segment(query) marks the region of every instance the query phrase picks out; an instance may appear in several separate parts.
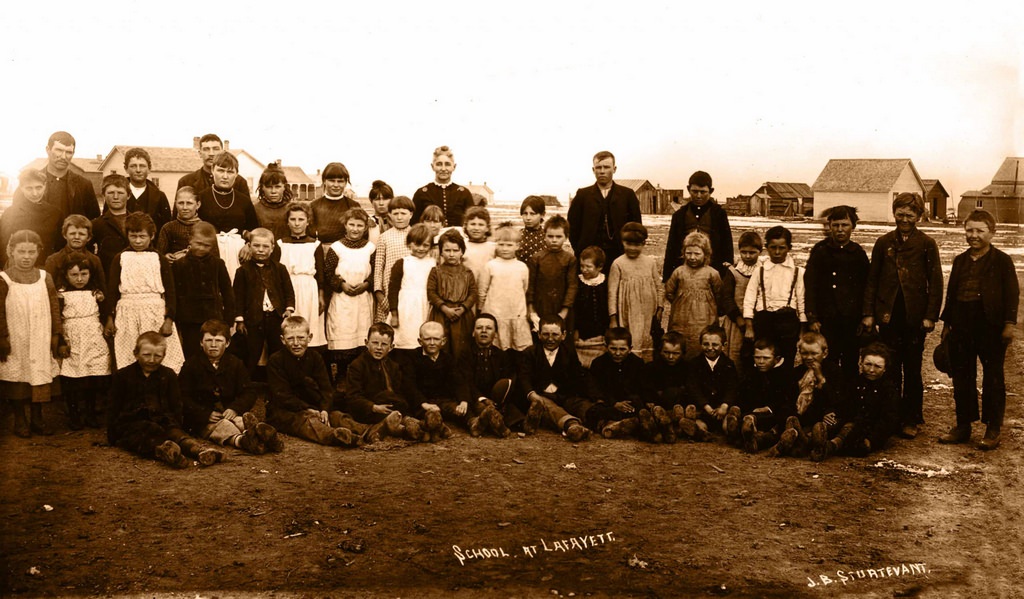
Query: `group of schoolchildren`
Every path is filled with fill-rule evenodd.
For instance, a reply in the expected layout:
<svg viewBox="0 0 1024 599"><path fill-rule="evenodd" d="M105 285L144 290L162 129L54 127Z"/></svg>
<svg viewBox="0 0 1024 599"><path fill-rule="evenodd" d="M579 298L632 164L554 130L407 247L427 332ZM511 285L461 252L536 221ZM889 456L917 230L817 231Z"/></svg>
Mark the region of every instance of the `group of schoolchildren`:
<svg viewBox="0 0 1024 599"><path fill-rule="evenodd" d="M913 438L921 419L923 338L939 317L943 279L935 242L914 226L924 210L920 196L902 194L892 203L898 228L876 241L871 259L849 236L857 221L856 209L840 206L828 211L828 237L812 249L805 270L793 262L791 232L782 226L739 236L739 263L713 266L710 236L698 229L684 234L680 265L663 280L659 265L644 250L649 232L641 223L629 222L620 231L623 253L610 264L596 245L574 255L566 246L570 223L558 215L545 219L545 200L531 195L521 205L523 227L492 223L486 207L469 206L457 221L433 204L411 225L417 205L378 180L369 193L374 212L289 201L249 232L236 269L227 268L215 227L199 219L200 200L189 186L177 190L173 217L158 230L151 214L126 210L127 179L113 174L103 180L105 212L98 220L72 214L62 222L63 249L44 257L42 236L26 228L9 235L0 287L0 388L14 414L15 435L52 434L41 409L59 383L71 430L98 426L98 404L105 403L109 443L178 467L222 461L224 445L256 454L283 450L285 434L321 444L351 447L391 437L430 442L450 437L452 424L499 438L549 427L576 443L594 434L656 442L721 438L751 452L824 458L837 453L863 455L882 448L894 433ZM984 364L983 421L989 426L981 448L996 447L1005 404L1001 362L1016 319L1018 285L1012 262L990 244L996 222L980 210L967 217L968 252L955 260L945 312L958 422L941 442L964 443L977 416L975 357ZM349 172L333 162L323 175L344 190ZM597 340L606 351L584 364L575 350ZM270 168L260 186L276 185L283 173ZM46 178L30 171L21 181L26 190ZM259 396L265 397L265 417L253 410ZM113 223L100 240L101 218Z"/></svg>

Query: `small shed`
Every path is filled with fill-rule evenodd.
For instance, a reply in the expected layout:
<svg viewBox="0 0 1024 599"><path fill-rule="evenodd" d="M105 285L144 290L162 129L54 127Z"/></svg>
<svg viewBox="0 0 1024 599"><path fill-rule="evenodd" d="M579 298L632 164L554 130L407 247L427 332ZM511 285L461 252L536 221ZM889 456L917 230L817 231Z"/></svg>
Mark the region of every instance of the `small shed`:
<svg viewBox="0 0 1024 599"><path fill-rule="evenodd" d="M934 220L945 220L947 216L949 194L942 185L940 181L936 179L921 179L925 189L924 199L928 218Z"/></svg>
<svg viewBox="0 0 1024 599"><path fill-rule="evenodd" d="M864 221L894 223L891 207L892 201L899 193L910 192L924 196L924 184L910 158L895 159L833 159L828 162L812 186L814 216L819 218L826 209L839 205L849 205L857 208L859 216Z"/></svg>
<svg viewBox="0 0 1024 599"><path fill-rule="evenodd" d="M969 191L961 195L957 210L957 218L963 220L973 209L983 209L993 214L998 223L1024 224L1024 157L1007 157L994 176L991 183L982 189Z"/></svg>
<svg viewBox="0 0 1024 599"><path fill-rule="evenodd" d="M766 182L750 196L749 215L763 216L789 217L813 214L813 194L810 187L804 183Z"/></svg>
<svg viewBox="0 0 1024 599"><path fill-rule="evenodd" d="M483 185L476 185L470 182L465 187L470 191L473 197L475 206L489 206L494 204L494 193L485 181Z"/></svg>
<svg viewBox="0 0 1024 599"><path fill-rule="evenodd" d="M640 206L640 210L642 214L658 214L658 190L648 179L616 179L615 183L631 189L636 193Z"/></svg>
<svg viewBox="0 0 1024 599"><path fill-rule="evenodd" d="M659 214L673 214L687 202L687 191L685 188L681 189L668 189L657 186L657 209Z"/></svg>

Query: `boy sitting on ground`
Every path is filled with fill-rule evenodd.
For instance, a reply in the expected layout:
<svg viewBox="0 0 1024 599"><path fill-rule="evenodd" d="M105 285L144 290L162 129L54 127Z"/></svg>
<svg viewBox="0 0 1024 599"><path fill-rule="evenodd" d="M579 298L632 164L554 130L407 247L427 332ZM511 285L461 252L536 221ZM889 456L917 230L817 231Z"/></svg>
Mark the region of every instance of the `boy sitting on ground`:
<svg viewBox="0 0 1024 599"><path fill-rule="evenodd" d="M699 336L702 353L687 362L688 371L687 376L689 399L683 418L678 421L681 431L698 441L705 438L710 430L721 431L733 405L732 416L739 416L739 410L735 406L737 401L738 375L735 364L725 353L725 331L717 323L704 327ZM689 433L689 423L694 420L694 433Z"/></svg>
<svg viewBox="0 0 1024 599"><path fill-rule="evenodd" d="M739 440L746 451L753 453L775 444L784 425L784 419L780 420L787 399L795 395L795 389L792 378L791 365L787 364L784 358L776 353L775 343L771 339L762 338L755 341L753 345L753 367L740 383L739 404L742 421ZM730 431L735 427L733 414L727 414L725 428ZM734 433L729 441L738 442Z"/></svg>
<svg viewBox="0 0 1024 599"><path fill-rule="evenodd" d="M311 337L308 321L300 316L288 316L281 325L281 340L285 348L271 355L267 362L267 383L270 391L267 406L267 422L280 432L320 444L353 447L360 443L360 435L370 432L346 414L332 410L334 391L322 358L316 351L307 351Z"/></svg>
<svg viewBox="0 0 1024 599"><path fill-rule="evenodd" d="M221 450L191 437L182 429L182 404L177 377L171 369L162 365L167 345L165 338L157 332L151 331L139 335L134 352L136 361L120 369L113 375L110 391L108 417L108 440L110 444L142 456L156 459L177 468L187 468L190 463L189 457L193 457L202 465L207 466L223 460L224 454Z"/></svg>
<svg viewBox="0 0 1024 599"><path fill-rule="evenodd" d="M283 451L283 443L272 426L260 421L251 411L255 398L246 367L240 359L226 351L230 343L229 325L219 320L207 320L199 329L201 351L187 360L180 371L179 380L186 428L198 438L207 439L224 446L232 446L254 454Z"/></svg>
<svg viewBox="0 0 1024 599"><path fill-rule="evenodd" d="M462 384L455 367L455 359L451 353L442 350L447 341L444 326L437 321L427 321L420 326L418 339L421 347L409 356L406 366L405 389L410 399L412 412L422 416L422 441L436 440L451 437L451 431L443 420L458 421L468 427L468 419L473 416L468 403L464 406L456 398L465 392L460 393Z"/></svg>
<svg viewBox="0 0 1024 599"><path fill-rule="evenodd" d="M541 317L540 322L539 341L522 352L520 359L518 382L521 392L530 403L523 429L526 434L532 434L542 425L560 432L571 442L586 441L592 432L584 426L578 414L583 404L587 390L587 373L580 363L573 346L564 342L566 338L565 322L558 314Z"/></svg>
<svg viewBox="0 0 1024 599"><path fill-rule="evenodd" d="M488 313L481 313L475 318L471 344L466 356L458 364L465 394L459 404L465 402L468 410L474 399L482 408L478 418L469 418L469 428L471 436L479 436L486 431L500 437L510 436L509 427L518 426L524 421L526 408L517 404L512 395L516 370L514 350L502 350L496 343L498 325L496 317Z"/></svg>
<svg viewBox="0 0 1024 599"><path fill-rule="evenodd" d="M418 441L424 439L421 422L410 416L410 405L404 394L406 390L405 379L398 363L389 356L394 344L395 329L389 325L381 322L372 325L367 332L366 350L348 366L344 387L345 407L358 422L380 425L367 435L366 442L377 441L383 433L395 437Z"/></svg>
<svg viewBox="0 0 1024 599"><path fill-rule="evenodd" d="M804 455L808 449L809 433L816 424L822 423L826 430L837 430L847 421L849 407L847 403L840 368L832 362L824 360L828 352L828 344L824 337L815 331L802 334L796 349L801 363L793 369L792 380L796 381L796 394L784 405L784 428L777 444L769 451L769 456Z"/></svg>
<svg viewBox="0 0 1024 599"><path fill-rule="evenodd" d="M600 430L605 438L626 437L636 434L643 440L657 442L663 441L662 432L656 427L652 409L668 422L665 410L659 406L647 407L642 398L642 387L644 364L643 359L632 353L632 336L629 330L623 327L614 327L607 330L604 336L606 352L594 359L589 370L598 394L597 400L589 405L584 414L584 422L594 430ZM669 428L669 442L674 441L674 432Z"/></svg>
<svg viewBox="0 0 1024 599"><path fill-rule="evenodd" d="M814 424L811 435L811 457L816 461L838 454L856 456L864 456L884 448L889 438L899 431L899 408L900 397L894 381L885 375L890 356L888 348L880 342L874 342L861 349L859 364L860 373L852 394L852 420L842 425L837 431L821 422Z"/></svg>

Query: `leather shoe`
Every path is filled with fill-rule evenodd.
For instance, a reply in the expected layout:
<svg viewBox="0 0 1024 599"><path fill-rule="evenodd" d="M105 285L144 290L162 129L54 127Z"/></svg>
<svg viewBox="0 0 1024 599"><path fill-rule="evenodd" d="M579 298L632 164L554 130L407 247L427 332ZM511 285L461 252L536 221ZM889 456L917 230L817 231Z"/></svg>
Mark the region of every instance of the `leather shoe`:
<svg viewBox="0 0 1024 599"><path fill-rule="evenodd" d="M918 425L914 424L903 425L900 432L900 436L906 439L914 439L918 435L919 431Z"/></svg>
<svg viewBox="0 0 1024 599"><path fill-rule="evenodd" d="M992 427L987 427L986 432L983 438L978 444L978 448L985 451L992 450L998 447L999 443L1000 429Z"/></svg>
<svg viewBox="0 0 1024 599"><path fill-rule="evenodd" d="M970 426L964 427L954 426L945 434L939 437L938 441L942 444L959 444L969 441L971 433Z"/></svg>

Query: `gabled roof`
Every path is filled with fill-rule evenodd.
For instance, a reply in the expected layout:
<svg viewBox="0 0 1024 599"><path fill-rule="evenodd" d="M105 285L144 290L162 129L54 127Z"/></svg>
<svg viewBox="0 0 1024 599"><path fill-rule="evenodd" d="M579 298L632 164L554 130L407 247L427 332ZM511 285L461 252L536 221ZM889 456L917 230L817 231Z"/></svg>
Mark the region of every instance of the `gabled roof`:
<svg viewBox="0 0 1024 599"><path fill-rule="evenodd" d="M258 160L249 153L243 149L237 149L229 148L227 151L229 152L237 158L240 158L243 154L262 169L266 168L265 164Z"/></svg>
<svg viewBox="0 0 1024 599"><path fill-rule="evenodd" d="M72 158L71 163L71 169L77 173L96 172L102 172L100 168L103 161L95 158ZM24 166L22 170L30 168L38 170L45 170L48 163L48 158L38 158Z"/></svg>
<svg viewBox="0 0 1024 599"><path fill-rule="evenodd" d="M625 187L629 187L635 192L640 191L645 184L653 186L647 179L615 179L614 182Z"/></svg>
<svg viewBox="0 0 1024 599"><path fill-rule="evenodd" d="M469 189L471 192L480 193L484 195L492 195L495 193L493 191L486 183L482 184L474 184L470 183L464 186Z"/></svg>
<svg viewBox="0 0 1024 599"><path fill-rule="evenodd" d="M766 182L763 186L774 192L776 196L782 199L793 199L812 198L813 194L810 187L806 184L802 183Z"/></svg>
<svg viewBox="0 0 1024 599"><path fill-rule="evenodd" d="M304 184L309 185L315 185L315 181L307 175L301 167L295 166L282 166L280 167L284 172L289 184L296 184L300 185Z"/></svg>
<svg viewBox="0 0 1024 599"><path fill-rule="evenodd" d="M115 145L104 160L103 165L104 172L121 167L121 164L110 166L106 163L118 152L122 157L129 149L137 147L143 149L149 153L153 164L151 170L157 172L192 172L202 167L202 161L194 148L182 148L126 145Z"/></svg>
<svg viewBox="0 0 1024 599"><path fill-rule="evenodd" d="M1024 158L1014 157L1007 157L995 175L992 180L992 184L1013 185L1016 180L1018 187L1024 182Z"/></svg>
<svg viewBox="0 0 1024 599"><path fill-rule="evenodd" d="M891 191L904 169L909 165L919 183L920 177L911 160L902 159L830 159L811 188L815 192L842 192L883 193Z"/></svg>
<svg viewBox="0 0 1024 599"><path fill-rule="evenodd" d="M922 181L926 195L937 189L941 191L944 197L950 197L948 192L937 179L922 179Z"/></svg>

